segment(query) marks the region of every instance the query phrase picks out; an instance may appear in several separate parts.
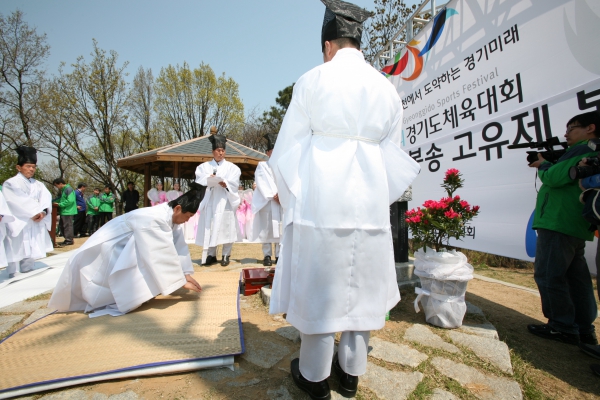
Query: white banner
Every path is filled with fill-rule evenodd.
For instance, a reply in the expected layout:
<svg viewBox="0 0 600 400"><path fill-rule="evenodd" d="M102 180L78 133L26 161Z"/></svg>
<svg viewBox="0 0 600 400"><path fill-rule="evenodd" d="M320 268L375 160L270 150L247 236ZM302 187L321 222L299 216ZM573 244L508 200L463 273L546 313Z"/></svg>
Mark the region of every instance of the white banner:
<svg viewBox="0 0 600 400"><path fill-rule="evenodd" d="M440 186L447 168L457 168L466 180L465 186L456 192L470 203L481 207L480 214L471 224L463 241L450 243L460 247L531 261L535 253L535 233L530 226L537 190L542 185L536 178L536 169L527 167L526 152L532 149L507 149L508 145L541 141L557 136L563 143L566 123L574 115L600 109L600 45L596 42L600 35L600 2L593 0L553 0L535 1L513 0L455 0L415 37L390 65L383 69L400 94L404 108L404 149L421 164L422 172L413 184L413 199L408 208L418 207L427 199L439 200L445 193ZM596 247L595 242L586 249L592 260ZM589 267L595 271L593 260Z"/></svg>

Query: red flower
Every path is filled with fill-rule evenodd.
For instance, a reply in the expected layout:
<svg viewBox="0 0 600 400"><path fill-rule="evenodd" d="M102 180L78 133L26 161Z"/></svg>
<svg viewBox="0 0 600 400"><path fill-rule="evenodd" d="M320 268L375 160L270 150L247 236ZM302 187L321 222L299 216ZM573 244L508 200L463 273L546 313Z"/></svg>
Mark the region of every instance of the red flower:
<svg viewBox="0 0 600 400"><path fill-rule="evenodd" d="M461 200L459 204L464 208L469 208L469 203L466 201L465 200Z"/></svg>
<svg viewBox="0 0 600 400"><path fill-rule="evenodd" d="M478 206L473 206L472 210L474 211L472 212L476 212L474 213L478 212L478 211L480 207Z"/></svg>
<svg viewBox="0 0 600 400"><path fill-rule="evenodd" d="M447 180L450 178L454 178L458 177L459 173L460 173L459 170L452 168L447 170L445 176L445 180Z"/></svg>

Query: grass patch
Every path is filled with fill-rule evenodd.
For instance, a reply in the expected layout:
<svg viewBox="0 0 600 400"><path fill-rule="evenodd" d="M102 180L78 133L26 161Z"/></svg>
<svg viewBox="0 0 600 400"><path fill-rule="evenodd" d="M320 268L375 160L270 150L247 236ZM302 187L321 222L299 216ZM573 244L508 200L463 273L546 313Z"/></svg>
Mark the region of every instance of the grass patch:
<svg viewBox="0 0 600 400"><path fill-rule="evenodd" d="M44 293L37 295L27 299L24 301L29 302L43 300L48 300L51 298L52 294L53 293Z"/></svg>

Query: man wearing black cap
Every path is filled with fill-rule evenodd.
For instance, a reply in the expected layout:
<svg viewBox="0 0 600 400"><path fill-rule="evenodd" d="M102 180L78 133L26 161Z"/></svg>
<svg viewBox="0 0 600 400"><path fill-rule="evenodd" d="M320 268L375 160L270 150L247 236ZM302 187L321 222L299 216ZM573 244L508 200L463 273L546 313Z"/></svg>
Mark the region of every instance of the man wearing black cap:
<svg viewBox="0 0 600 400"><path fill-rule="evenodd" d="M240 204L240 197L238 192L241 170L234 164L225 160L226 146L226 136L211 133L209 137L212 146L213 160L200 164L196 170L196 183L207 187L205 196L200 206L200 215L195 243L203 247L202 264L209 265L217 263L216 252L216 245L223 244L221 266L229 265L232 246L234 241L241 241L241 234L235 212Z"/></svg>
<svg viewBox="0 0 600 400"><path fill-rule="evenodd" d="M350 398L356 394L359 375L366 373L369 332L384 327L386 314L400 299L396 277L388 206L401 196L419 172L419 165L400 148L402 136L402 103L394 87L383 75L366 63L359 49L363 22L370 16L368 12L352 4L337 0L321 0L326 6L321 42L324 63L303 75L295 84L292 98L269 163L273 170L284 215L281 252L271 293L270 313L287 313L286 319L303 334L299 358L292 361L291 371L295 384L315 399L331 399L327 379L333 366L339 381L339 392ZM334 356L335 332L342 332L337 352Z"/></svg>
<svg viewBox="0 0 600 400"><path fill-rule="evenodd" d="M148 207L132 211L109 221L90 237L78 251L67 262L49 302L48 306L61 312L74 311L92 312L92 316L112 315L117 316L127 313L159 294L167 295L181 287L198 292L202 289L192 276L194 272L188 248L184 237L183 224L197 212L203 191L198 184L191 190L176 200L153 207Z"/></svg>
<svg viewBox="0 0 600 400"><path fill-rule="evenodd" d="M264 257L263 266L272 266L272 244L275 243L275 255L277 263L279 255L280 245L279 247L281 222L283 214L279 199L272 169L268 166L267 162L259 162L255 172L255 182L257 187L254 191L252 202L252 212L254 216L253 222L249 236L249 241L261 243ZM269 158L273 151L277 137L276 133L270 133L263 136L267 142L267 148L266 153Z"/></svg>
<svg viewBox="0 0 600 400"><path fill-rule="evenodd" d="M34 147L20 146L16 149L18 156L16 168L18 172L16 176L5 181L3 188L3 193L9 207L13 213L15 220L9 224L11 235L7 235L6 248L9 277L14 277L18 269L20 273L30 272L33 268L35 260L46 257L46 253L53 250L52 242L48 232L51 228L51 218L52 196L43 184L32 178L36 171L37 157L37 151Z"/></svg>

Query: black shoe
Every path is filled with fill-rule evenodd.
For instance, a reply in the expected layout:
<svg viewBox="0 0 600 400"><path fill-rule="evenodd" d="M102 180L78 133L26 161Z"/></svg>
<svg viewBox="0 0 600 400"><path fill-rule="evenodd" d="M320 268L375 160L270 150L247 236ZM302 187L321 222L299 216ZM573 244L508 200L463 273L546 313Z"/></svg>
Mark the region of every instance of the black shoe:
<svg viewBox="0 0 600 400"><path fill-rule="evenodd" d="M272 264L271 257L269 256L265 256L263 262L263 266L272 266Z"/></svg>
<svg viewBox="0 0 600 400"><path fill-rule="evenodd" d="M598 376L600 376L600 365L598 364L591 364L590 367L593 373L594 373Z"/></svg>
<svg viewBox="0 0 600 400"><path fill-rule="evenodd" d="M214 256L208 255L205 262L203 265L212 265L218 263L216 256Z"/></svg>
<svg viewBox="0 0 600 400"><path fill-rule="evenodd" d="M297 386L302 390L308 393L311 399L316 400L327 400L331 399L330 389L328 383L326 379L322 381L318 382L312 382L305 379L301 374L299 368L299 357L291 361L291 374L294 381Z"/></svg>
<svg viewBox="0 0 600 400"><path fill-rule="evenodd" d="M279 263L278 262L279 257L276 257L275 264Z"/></svg>
<svg viewBox="0 0 600 400"><path fill-rule="evenodd" d="M530 333L543 338L562 342L568 344L579 345L579 334L570 334L561 332L553 329L548 324L544 324L540 325L531 324L527 326Z"/></svg>
<svg viewBox="0 0 600 400"><path fill-rule="evenodd" d="M222 266L228 266L230 263L230 256L222 256L221 265Z"/></svg>
<svg viewBox="0 0 600 400"><path fill-rule="evenodd" d="M585 353L590 356L595 358L600 359L600 346L596 345L590 345L583 342L579 344L579 348Z"/></svg>
<svg viewBox="0 0 600 400"><path fill-rule="evenodd" d="M359 378L356 376L351 375L344 372L339 363L338 355L336 352L333 362L334 370L339 379L339 387L338 391L342 396L347 398L351 398L356 396Z"/></svg>
<svg viewBox="0 0 600 400"><path fill-rule="evenodd" d="M579 335L580 343L584 343L590 345L598 345L598 341L596 336L595 333L590 333L592 334L581 334Z"/></svg>
<svg viewBox="0 0 600 400"><path fill-rule="evenodd" d="M65 240L65 241L59 244L62 246L66 246L73 245L74 243L73 241L69 241Z"/></svg>

